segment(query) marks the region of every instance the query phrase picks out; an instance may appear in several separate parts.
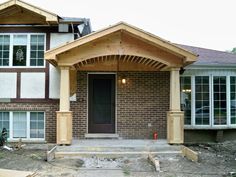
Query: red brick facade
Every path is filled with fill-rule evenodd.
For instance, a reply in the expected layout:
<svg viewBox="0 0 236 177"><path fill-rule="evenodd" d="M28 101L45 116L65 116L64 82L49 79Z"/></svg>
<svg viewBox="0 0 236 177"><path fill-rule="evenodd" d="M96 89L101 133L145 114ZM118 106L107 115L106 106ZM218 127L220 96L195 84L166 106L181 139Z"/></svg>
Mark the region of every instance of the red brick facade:
<svg viewBox="0 0 236 177"><path fill-rule="evenodd" d="M153 131L158 131L159 138L166 138L166 113L169 107L169 72L120 72L117 74L116 89L116 110L117 114L116 118L117 122L117 132L121 138L140 139L147 139L152 138ZM87 133L87 72L78 72L77 102L71 102L71 111L73 111L73 138L84 138L85 133ZM5 111L44 111L46 116L46 141L51 142L56 142L56 113L59 109L59 106L57 102L52 102L50 103L0 103L0 110ZM127 78L127 84L121 84L121 77L123 76Z"/></svg>
<svg viewBox="0 0 236 177"><path fill-rule="evenodd" d="M169 72L119 72L117 75L116 110L117 108L117 132L121 138L142 139L147 139L152 137L152 133L157 130L160 138L166 138L166 113L169 107ZM84 138L84 134L87 133L87 72L78 72L78 79L77 102L71 102L71 111L73 111L73 137ZM121 84L121 76L125 76L127 79L127 84ZM148 124L152 125L149 128Z"/></svg>

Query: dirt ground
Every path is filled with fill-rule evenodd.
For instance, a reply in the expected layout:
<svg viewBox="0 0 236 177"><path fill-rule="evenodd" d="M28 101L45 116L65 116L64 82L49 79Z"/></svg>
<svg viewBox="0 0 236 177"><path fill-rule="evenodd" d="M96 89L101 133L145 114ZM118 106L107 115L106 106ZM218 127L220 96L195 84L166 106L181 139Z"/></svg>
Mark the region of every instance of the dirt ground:
<svg viewBox="0 0 236 177"><path fill-rule="evenodd" d="M227 142L215 144L210 144L190 145L189 147L199 153L199 162L192 162L184 158L180 155L159 155L157 156L160 161L161 172L155 172L154 168L147 159L147 156L126 157L118 158L99 158L95 156L88 158L66 159L57 159L51 162L45 161L46 157L46 149L39 149L35 146L36 149L26 149L27 147L12 152L2 149L0 151L0 168L38 172L37 173L39 177L87 177L118 177L122 176L149 177L219 177L236 177L236 141Z"/></svg>

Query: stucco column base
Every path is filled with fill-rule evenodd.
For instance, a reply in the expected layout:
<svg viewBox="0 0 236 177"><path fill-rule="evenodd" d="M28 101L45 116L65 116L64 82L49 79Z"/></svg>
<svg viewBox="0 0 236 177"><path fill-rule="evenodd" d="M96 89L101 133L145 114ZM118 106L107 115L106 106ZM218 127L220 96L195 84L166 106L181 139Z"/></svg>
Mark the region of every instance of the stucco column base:
<svg viewBox="0 0 236 177"><path fill-rule="evenodd" d="M168 111L167 114L167 140L169 144L182 144L184 141L184 112L180 111Z"/></svg>
<svg viewBox="0 0 236 177"><path fill-rule="evenodd" d="M57 114L57 144L62 145L70 145L72 142L72 111L58 111L56 112Z"/></svg>

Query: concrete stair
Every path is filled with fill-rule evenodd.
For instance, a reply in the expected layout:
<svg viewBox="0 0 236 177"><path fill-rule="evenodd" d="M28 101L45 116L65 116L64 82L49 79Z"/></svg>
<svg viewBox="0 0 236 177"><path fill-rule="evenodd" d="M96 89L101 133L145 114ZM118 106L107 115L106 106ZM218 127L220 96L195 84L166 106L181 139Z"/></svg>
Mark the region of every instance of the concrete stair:
<svg viewBox="0 0 236 177"><path fill-rule="evenodd" d="M95 139L91 140L78 140L73 142L71 146L57 146L57 148L55 152L55 158L66 158L87 157L96 156L107 157L132 156L138 155L159 154L177 154L181 153L181 146L173 145L169 145L166 140L108 140Z"/></svg>

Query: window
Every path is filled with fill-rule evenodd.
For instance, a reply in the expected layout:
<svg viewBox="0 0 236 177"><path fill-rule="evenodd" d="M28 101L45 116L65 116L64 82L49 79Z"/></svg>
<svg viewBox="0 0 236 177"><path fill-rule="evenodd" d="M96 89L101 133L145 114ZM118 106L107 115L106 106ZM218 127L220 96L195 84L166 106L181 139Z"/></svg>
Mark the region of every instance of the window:
<svg viewBox="0 0 236 177"><path fill-rule="evenodd" d="M230 106L231 117L230 115L231 119L230 120L231 124L236 124L236 76L231 76L230 79L230 101L231 107Z"/></svg>
<svg viewBox="0 0 236 177"><path fill-rule="evenodd" d="M30 138L44 138L44 113L42 112L31 112L30 115Z"/></svg>
<svg viewBox="0 0 236 177"><path fill-rule="evenodd" d="M30 48L31 46L30 59L30 66L43 66L44 64L44 36L42 35L31 35Z"/></svg>
<svg viewBox="0 0 236 177"><path fill-rule="evenodd" d="M210 102L209 95L210 97L209 90L209 77L207 76L196 76L195 79L195 124L198 125L209 125L210 123Z"/></svg>
<svg viewBox="0 0 236 177"><path fill-rule="evenodd" d="M213 103L214 109L213 113L214 117L214 124L217 125L226 125L227 121L227 109L226 92L226 77L224 76L214 76L213 79Z"/></svg>
<svg viewBox="0 0 236 177"><path fill-rule="evenodd" d="M181 95L181 110L184 111L184 121L185 125L190 125L191 123L191 77L187 76L183 77L180 78Z"/></svg>
<svg viewBox="0 0 236 177"><path fill-rule="evenodd" d="M14 112L13 115L13 138L26 138L27 136L27 121L26 112Z"/></svg>
<svg viewBox="0 0 236 177"><path fill-rule="evenodd" d="M8 136L10 140L13 139L20 139L18 138L27 139L32 139L43 140L45 136L45 121L44 112L0 112L0 125L1 131L4 126L8 131Z"/></svg>
<svg viewBox="0 0 236 177"><path fill-rule="evenodd" d="M1 133L4 127L5 128L7 129L8 136L9 138L9 112L0 112L0 129Z"/></svg>
<svg viewBox="0 0 236 177"><path fill-rule="evenodd" d="M10 46L9 48L10 44L10 36L8 35L0 35L0 66L9 66L9 60Z"/></svg>
<svg viewBox="0 0 236 177"><path fill-rule="evenodd" d="M0 35L0 66L15 66L17 67L22 66L20 67L29 66L44 66L44 62L45 40L45 35L43 34L7 34L5 35Z"/></svg>

